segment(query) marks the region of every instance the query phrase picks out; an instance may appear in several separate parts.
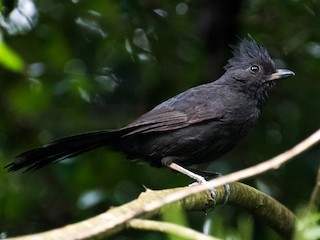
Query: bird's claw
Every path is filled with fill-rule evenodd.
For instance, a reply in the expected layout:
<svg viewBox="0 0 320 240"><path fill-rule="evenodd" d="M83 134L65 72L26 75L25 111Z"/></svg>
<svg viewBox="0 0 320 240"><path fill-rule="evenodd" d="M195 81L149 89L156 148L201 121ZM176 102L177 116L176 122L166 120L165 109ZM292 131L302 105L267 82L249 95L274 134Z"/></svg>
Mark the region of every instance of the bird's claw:
<svg viewBox="0 0 320 240"><path fill-rule="evenodd" d="M222 204L224 206L226 205L228 201L231 194L231 188L229 184L228 183L224 185L225 191Z"/></svg>
<svg viewBox="0 0 320 240"><path fill-rule="evenodd" d="M228 201L231 194L231 188L229 184L225 184L224 186L223 184L225 191L223 196L222 205L224 206L226 205ZM211 196L213 200L216 203L213 205L216 205L217 193L217 192L216 188L211 188L210 190L209 188L211 195ZM188 185L191 186L195 186L201 184L208 181L205 181L207 180L199 182L194 182Z"/></svg>

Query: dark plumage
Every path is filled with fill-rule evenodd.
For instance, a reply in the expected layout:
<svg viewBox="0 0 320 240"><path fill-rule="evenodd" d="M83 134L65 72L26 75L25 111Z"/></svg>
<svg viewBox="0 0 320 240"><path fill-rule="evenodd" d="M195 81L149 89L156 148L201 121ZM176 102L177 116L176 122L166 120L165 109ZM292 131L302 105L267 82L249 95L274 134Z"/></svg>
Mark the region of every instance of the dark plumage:
<svg viewBox="0 0 320 240"><path fill-rule="evenodd" d="M233 148L238 141L243 138L257 121L268 96L268 90L275 84L275 80L294 75L290 70L277 70L266 49L260 46L254 40L243 40L239 47L234 50L234 56L230 59L225 67L226 72L222 77L213 82L192 88L162 103L140 117L135 121L122 129L81 134L56 140L48 145L25 152L17 156L13 162L7 166L9 171L15 171L23 168L27 170L37 169L52 162L75 156L96 148L105 146L124 153L130 158L138 158L158 167L165 165L170 166L172 162L184 166L212 160Z"/></svg>

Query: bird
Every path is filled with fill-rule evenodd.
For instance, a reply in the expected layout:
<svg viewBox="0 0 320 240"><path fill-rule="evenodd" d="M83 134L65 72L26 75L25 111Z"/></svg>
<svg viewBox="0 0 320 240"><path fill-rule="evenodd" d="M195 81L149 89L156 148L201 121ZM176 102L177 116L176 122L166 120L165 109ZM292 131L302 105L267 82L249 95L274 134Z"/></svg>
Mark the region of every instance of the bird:
<svg viewBox="0 0 320 240"><path fill-rule="evenodd" d="M66 137L56 140L44 146L38 147L22 153L16 156L12 162L5 167L10 173L22 169L26 171L39 169L51 163L74 157L97 148L104 147L124 153L128 159L139 159L146 162L155 167L161 167L166 166L174 170L185 174L199 182L205 181L204 177L188 168L195 164L212 161L234 148L239 141L244 138L257 122L268 97L268 93L276 84L278 80L296 75L293 71L285 69L277 69L266 48L260 45L252 38L244 38L238 46L233 48L233 55L224 67L225 73L217 80L191 88L163 102L144 114L128 125L119 129L94 131Z"/></svg>

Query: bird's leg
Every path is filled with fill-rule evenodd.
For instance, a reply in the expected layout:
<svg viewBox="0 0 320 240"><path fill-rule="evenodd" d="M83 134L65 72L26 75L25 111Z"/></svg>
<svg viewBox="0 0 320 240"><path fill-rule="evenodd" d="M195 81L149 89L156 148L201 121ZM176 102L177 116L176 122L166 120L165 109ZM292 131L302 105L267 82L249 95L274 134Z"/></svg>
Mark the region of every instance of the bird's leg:
<svg viewBox="0 0 320 240"><path fill-rule="evenodd" d="M200 184L206 182L208 181L203 177L202 176L191 171L179 165L174 162L175 158L173 157L164 157L162 160L162 164L174 170L186 175L195 180ZM215 188L214 188L210 190L213 199L216 199L216 192Z"/></svg>
<svg viewBox="0 0 320 240"><path fill-rule="evenodd" d="M219 172L206 171L202 170L195 169L187 167L183 167L190 171L199 175L204 176L205 179L208 180L222 176L223 175Z"/></svg>
<svg viewBox="0 0 320 240"><path fill-rule="evenodd" d="M162 164L174 170L186 175L200 183L206 182L205 178L200 175L197 174L175 163L174 160L176 158L172 157L164 157L162 160Z"/></svg>
<svg viewBox="0 0 320 240"><path fill-rule="evenodd" d="M173 157L164 157L162 160L162 164L172 169L188 176L193 179L197 181L197 183L202 183L207 182L206 178L197 173L203 173L210 177L217 177L221 176L221 173L215 172L210 172L200 171L184 167L181 166L174 162L175 158ZM231 193L229 184L224 184L225 192L223 202L224 206L227 202L229 198ZM216 191L214 188L210 190L213 198L214 200L216 197Z"/></svg>

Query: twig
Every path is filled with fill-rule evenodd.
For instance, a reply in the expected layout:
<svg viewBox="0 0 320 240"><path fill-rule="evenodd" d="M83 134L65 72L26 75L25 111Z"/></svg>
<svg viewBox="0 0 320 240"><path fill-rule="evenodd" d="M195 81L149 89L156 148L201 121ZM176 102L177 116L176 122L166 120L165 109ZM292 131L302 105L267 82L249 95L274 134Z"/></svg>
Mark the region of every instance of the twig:
<svg viewBox="0 0 320 240"><path fill-rule="evenodd" d="M308 208L308 212L313 213L317 212L319 208L320 204L320 168L319 166L318 170L316 182L315 186L311 195L311 196Z"/></svg>
<svg viewBox="0 0 320 240"><path fill-rule="evenodd" d="M173 234L177 236L192 240L220 240L217 238L215 238L201 233L186 227L171 223L150 220L134 219L133 219L128 222L127 227L135 229L142 230L157 231L169 234Z"/></svg>

